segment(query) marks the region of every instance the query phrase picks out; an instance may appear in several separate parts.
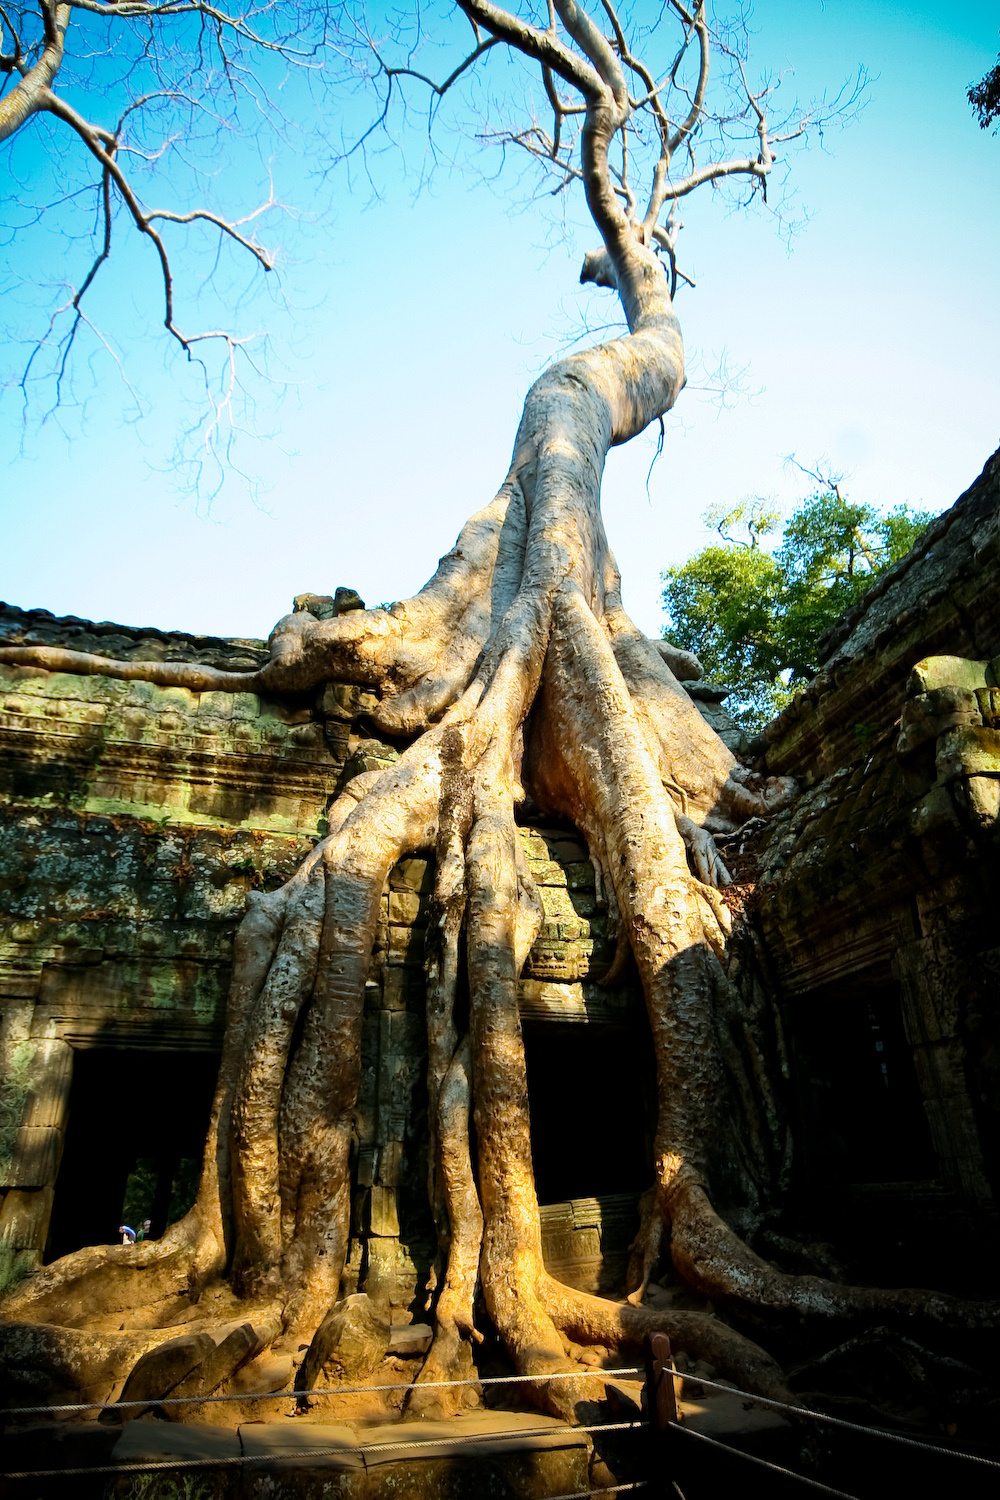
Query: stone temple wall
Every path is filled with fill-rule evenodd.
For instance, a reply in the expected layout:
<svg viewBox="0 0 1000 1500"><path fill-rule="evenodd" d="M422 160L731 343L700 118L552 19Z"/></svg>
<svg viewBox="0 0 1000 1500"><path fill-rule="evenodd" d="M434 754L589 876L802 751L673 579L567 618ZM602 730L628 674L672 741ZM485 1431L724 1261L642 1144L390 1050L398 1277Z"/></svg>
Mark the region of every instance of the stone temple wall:
<svg viewBox="0 0 1000 1500"><path fill-rule="evenodd" d="M759 770L798 777L804 794L757 838L757 916L781 986L793 1055L802 1190L826 1202L828 1216L843 1220L845 1203L869 1223L881 1214L887 1243L920 1242L929 1255L954 1230L979 1249L966 1268L971 1280L988 1275L997 1247L996 1210L1000 1188L1000 704L1000 458L997 453L977 481L828 638L825 667L749 749Z"/></svg>
<svg viewBox="0 0 1000 1500"><path fill-rule="evenodd" d="M249 890L275 888L325 830L325 811L348 777L396 757L357 723L367 700L357 688L333 686L291 705L246 694L204 693L0 665L0 1155L0 1244L33 1262L93 1242L112 1241L126 1200L135 1217L176 1218L190 1199L222 1035L233 937ZM633 1056L651 1044L637 989L604 990L595 983L612 959L586 850L570 829L523 828L520 834L546 908L546 920L524 970L520 995L539 1132L539 1170L557 1197L542 1209L546 1253L563 1278L594 1290L620 1284L637 1222L636 1198L651 1177L652 1092L636 1095ZM348 1280L380 1296L399 1312L420 1304L434 1246L426 1205L425 1033L422 959L431 871L424 859L405 859L392 871L384 893L364 1016L362 1084L357 1107L356 1184ZM263 644L167 636L0 608L0 632L8 640L62 644L119 656L180 655L233 667L257 664ZM604 1084L590 1114L593 1160L579 1159L581 1136L560 1138L568 1077L545 1066L555 1037ZM622 1177L608 1169L608 1142L623 1143L632 1165ZM610 1037L625 1076L605 1077Z"/></svg>
<svg viewBox="0 0 1000 1500"><path fill-rule="evenodd" d="M835 1242L857 1225L857 1278L941 1285L936 1247L954 1235L965 1245L955 1289L978 1289L995 1274L1000 1158L1000 454L972 487L830 636L823 671L744 752L760 771L798 777L802 795L767 825L727 845L780 994L789 1060L786 1101L797 1141L791 1199ZM365 730L366 693L340 684L290 702L0 666L0 1249L32 1261L113 1237L121 1212L153 1218L154 1232L190 1202L221 1040L232 943L248 891L280 885L324 831L326 810L349 776L392 760L396 752ZM592 1290L621 1287L640 1192L650 1183L655 1106L649 1030L636 986L607 991L597 983L612 957L585 849L571 827L520 829L547 916L519 984L536 1172L547 1261L559 1278ZM433 1248L426 1203L425 1035L422 960L431 872L425 859L402 860L386 883L365 1006L348 1280L406 1316L419 1316ZM264 643L165 634L0 607L0 639L64 645L124 658L189 659L240 670L264 660ZM704 715L740 747L713 687L689 685Z"/></svg>

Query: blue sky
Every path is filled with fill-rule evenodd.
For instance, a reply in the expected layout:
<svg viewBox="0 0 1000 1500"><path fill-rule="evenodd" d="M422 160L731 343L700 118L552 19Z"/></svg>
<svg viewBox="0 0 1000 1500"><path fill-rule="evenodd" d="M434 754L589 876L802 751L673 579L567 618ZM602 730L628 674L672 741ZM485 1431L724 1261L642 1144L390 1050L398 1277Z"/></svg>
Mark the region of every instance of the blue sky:
<svg viewBox="0 0 1000 1500"><path fill-rule="evenodd" d="M241 635L264 635L298 592L353 585L372 603L415 592L451 544L465 516L495 493L506 468L522 399L530 382L600 302L576 284L582 252L592 243L577 209L563 237L511 186L440 166L421 193L388 161L375 205L337 178L329 194L291 158L272 162L279 194L308 208L331 197L330 213L289 222L281 278L297 316L289 321L272 296L243 305L247 326L268 325L296 387L259 407L261 439L242 454L262 488L256 503L235 480L207 508L179 491L166 470L178 417L175 363L145 329L151 312L144 257L128 247L94 304L120 341L125 366L150 399L152 414L137 426L121 418L127 400L110 360L98 350L77 374L87 405L28 433L23 453L17 402L0 402L0 439L7 477L0 493L0 597L18 604L131 623ZM660 632L659 570L704 543L704 508L759 493L793 505L805 483L782 462L788 453L846 471L854 499L942 508L971 483L1000 440L1000 140L979 131L964 94L1000 51L1000 6L757 0L755 58L782 74L782 90L807 98L868 67L868 103L854 124L794 158L791 181L803 219L789 249L766 216L733 214L709 194L685 205L682 260L699 284L677 300L692 370L646 490L654 443L646 437L611 455L605 485L606 524L624 576L625 603L645 630ZM5 253L14 271L58 279L79 247L38 237L15 239ZM723 355L748 394L720 405L711 376ZM38 140L22 145L18 170L31 169Z"/></svg>

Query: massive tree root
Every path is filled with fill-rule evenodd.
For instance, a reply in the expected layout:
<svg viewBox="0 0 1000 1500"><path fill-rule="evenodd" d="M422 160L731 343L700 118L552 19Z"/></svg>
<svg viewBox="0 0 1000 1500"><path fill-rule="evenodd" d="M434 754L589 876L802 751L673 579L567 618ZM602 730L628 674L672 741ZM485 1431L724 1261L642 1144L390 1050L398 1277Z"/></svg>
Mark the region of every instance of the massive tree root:
<svg viewBox="0 0 1000 1500"><path fill-rule="evenodd" d="M303 610L278 623L263 669L246 675L177 663L118 662L51 648L2 648L0 661L208 689L300 692L334 680L364 684L374 692L373 725L404 744L397 763L354 780L331 810L329 833L281 891L254 896L238 935L220 1072L198 1199L189 1214L152 1245L83 1250L35 1274L4 1307L7 1318L80 1322L98 1310L159 1305L225 1277L268 1338L282 1330L308 1342L338 1297L349 1233L351 1123L358 1087L363 999L381 892L397 859L432 849L436 871L427 962L428 1097L432 1137L430 1197L440 1241L432 1347L412 1395L412 1410L442 1409L432 1382L471 1375L481 1305L518 1370L535 1378L535 1400L570 1415L594 1382L547 1379L576 1368L566 1352L575 1343L632 1349L655 1327L754 1392L787 1395L781 1365L743 1330L811 1318L837 1332L862 1322L993 1327L997 1312L928 1293L875 1291L781 1272L752 1252L720 1210L765 1208L787 1163L785 1135L771 1077L753 1038L763 981L746 939L734 946L719 887L727 878L711 836L776 807L793 789L746 773L702 719L671 669L691 666L639 632L624 612L599 506L605 456L671 407L683 383L683 351L663 266L608 186L606 152L615 119L589 114L587 198L607 246L587 273L618 288L631 332L553 365L528 393L507 479L494 501L471 519L425 589L400 604L320 620ZM724 1312L667 1313L582 1295L545 1272L531 1158L526 1074L517 999L518 976L541 922L541 905L519 847L515 814L527 796L541 812L569 819L586 837L600 892L620 935L618 971L631 953L645 993L658 1073L655 1213L670 1232L670 1256L685 1284ZM456 1005L463 936L469 995L468 1031L460 1031Z"/></svg>

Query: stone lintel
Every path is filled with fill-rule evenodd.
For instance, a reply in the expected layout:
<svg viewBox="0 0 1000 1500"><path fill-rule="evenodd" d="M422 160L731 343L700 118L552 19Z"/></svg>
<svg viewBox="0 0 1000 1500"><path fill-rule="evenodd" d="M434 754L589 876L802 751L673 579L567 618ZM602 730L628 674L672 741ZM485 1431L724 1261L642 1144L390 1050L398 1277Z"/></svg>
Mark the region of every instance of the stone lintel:
<svg viewBox="0 0 1000 1500"><path fill-rule="evenodd" d="M605 1024L624 1023L634 1015L636 1008L636 996L628 990L605 990L598 985L579 982L561 983L528 978L520 981L518 987L518 1001L522 1019Z"/></svg>

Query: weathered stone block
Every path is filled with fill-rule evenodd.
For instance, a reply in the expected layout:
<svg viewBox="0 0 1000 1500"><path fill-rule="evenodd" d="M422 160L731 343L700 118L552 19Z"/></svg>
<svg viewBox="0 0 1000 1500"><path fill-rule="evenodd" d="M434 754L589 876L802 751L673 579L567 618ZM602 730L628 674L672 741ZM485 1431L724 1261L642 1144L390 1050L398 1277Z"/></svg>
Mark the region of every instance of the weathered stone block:
<svg viewBox="0 0 1000 1500"><path fill-rule="evenodd" d="M387 1317L394 1298L398 1296L396 1256L399 1242L393 1238L372 1236L367 1240L367 1266L364 1282L364 1291Z"/></svg>
<svg viewBox="0 0 1000 1500"><path fill-rule="evenodd" d="M936 766L939 779L945 781L957 776L984 775L1000 775L1000 732L981 725L951 730L942 735L937 743Z"/></svg>
<svg viewBox="0 0 1000 1500"><path fill-rule="evenodd" d="M916 837L926 837L941 829L956 826L958 821L956 807L947 786L934 786L913 808L911 815L911 828Z"/></svg>
<svg viewBox="0 0 1000 1500"><path fill-rule="evenodd" d="M954 728L982 725L980 706L973 689L951 686L947 686L913 696L904 703L901 714L900 733L896 743L897 754L905 755Z"/></svg>
<svg viewBox="0 0 1000 1500"><path fill-rule="evenodd" d="M336 1304L326 1316L316 1333L299 1371L296 1388L307 1389L320 1383L321 1374L328 1378L364 1379L378 1367L388 1350L391 1333L389 1320L380 1313L368 1295L360 1292Z"/></svg>
<svg viewBox="0 0 1000 1500"><path fill-rule="evenodd" d="M259 717L261 709L260 698L254 693L237 693L230 696L232 718L240 720L254 720Z"/></svg>
<svg viewBox="0 0 1000 1500"><path fill-rule="evenodd" d="M420 963L423 959L425 947L425 932L408 926L390 924L388 931L388 951L389 963Z"/></svg>
<svg viewBox="0 0 1000 1500"><path fill-rule="evenodd" d="M138 957L128 962L78 966L48 965L44 971L35 1020L35 1032L50 1017L56 1018L58 1030L67 1029L76 1039L97 1036L126 1040L134 1036L155 1037L164 1045L212 1041L222 1031L228 975L222 965L197 960L211 956L218 943L218 934L193 922L177 928L176 946L186 946L190 956L183 958ZM138 945L135 925L124 925L114 937L114 945L126 953ZM170 926L164 931L174 940Z"/></svg>
<svg viewBox="0 0 1000 1500"><path fill-rule="evenodd" d="M25 1126L63 1129L65 1125L72 1079L73 1048L61 1040L41 1040L36 1043L28 1077L29 1095L22 1120Z"/></svg>
<svg viewBox="0 0 1000 1500"><path fill-rule="evenodd" d="M433 862L424 859L410 858L399 862L390 873L389 880L390 889L415 892L421 894L429 894L433 887Z"/></svg>
<svg viewBox="0 0 1000 1500"><path fill-rule="evenodd" d="M317 710L321 716L350 722L356 715L359 690L355 685L346 683L327 683L317 696Z"/></svg>
<svg viewBox="0 0 1000 1500"><path fill-rule="evenodd" d="M119 1403L153 1401L171 1394L174 1388L210 1355L214 1353L216 1344L208 1333L189 1333L167 1341L150 1350L140 1358L130 1373L119 1398ZM129 1421L136 1413L131 1411L121 1413Z"/></svg>
<svg viewBox="0 0 1000 1500"><path fill-rule="evenodd" d="M406 1357L427 1353L433 1340L433 1331L429 1324L422 1323L412 1323L393 1326L390 1339L390 1353Z"/></svg>
<svg viewBox="0 0 1000 1500"><path fill-rule="evenodd" d="M990 664L986 661L972 660L955 656L942 655L924 658L913 667L907 690L917 693L925 693L938 688L957 687L973 691L978 688L987 686L987 670Z"/></svg>
<svg viewBox="0 0 1000 1500"><path fill-rule="evenodd" d="M541 896L544 909L547 917L557 920L573 920L577 915L573 900L566 886L542 886L539 892Z"/></svg>
<svg viewBox="0 0 1000 1500"><path fill-rule="evenodd" d="M246 1322L232 1329L215 1346L173 1389L171 1394L174 1398L210 1395L259 1349L260 1342L252 1323ZM185 1420L188 1408L166 1408L169 1417L173 1420Z"/></svg>
<svg viewBox="0 0 1000 1500"><path fill-rule="evenodd" d="M422 917L420 897L411 891L402 891L392 890L388 898L388 919L390 924L416 926ZM424 925L427 920L424 915Z"/></svg>
<svg viewBox="0 0 1000 1500"><path fill-rule="evenodd" d="M326 744L322 726L319 722L311 722L294 726L289 733L289 740L292 745L304 749L317 751L325 750Z"/></svg>
<svg viewBox="0 0 1000 1500"><path fill-rule="evenodd" d="M235 1431L206 1424L186 1425L165 1423L154 1418L144 1418L129 1423L115 1445L114 1462L122 1464L133 1464L205 1459L239 1458L241 1452L240 1439Z"/></svg>
<svg viewBox="0 0 1000 1500"><path fill-rule="evenodd" d="M364 1467L357 1436L351 1427L341 1425L295 1421L277 1421L242 1426L238 1433L244 1455L258 1459L267 1457L277 1460L282 1458L294 1461L296 1472L302 1464L308 1465L309 1456L317 1450L335 1449L329 1457L331 1470L340 1467L359 1470ZM251 1473L258 1471L261 1465L255 1463L247 1470Z"/></svg>
<svg viewBox="0 0 1000 1500"><path fill-rule="evenodd" d="M967 1087L965 1075L965 1049L957 1038L914 1047L913 1053L914 1064L921 1093L926 1100L964 1093Z"/></svg>
<svg viewBox="0 0 1000 1500"><path fill-rule="evenodd" d="M261 1394L283 1390L291 1383L294 1367L291 1355L276 1356L266 1353L239 1368L233 1376L228 1389L234 1393Z"/></svg>
<svg viewBox="0 0 1000 1500"><path fill-rule="evenodd" d="M518 833L525 856L531 861L548 859L548 848L541 836L536 830L528 828L519 828Z"/></svg>
<svg viewBox="0 0 1000 1500"><path fill-rule="evenodd" d="M8 949L0 954L0 1000L4 1001L4 1013L0 1021L0 1033L4 1038L21 1029L20 1024L25 1016L30 1016L39 987L43 959L36 953ZM26 1035L28 1026L23 1028Z"/></svg>
<svg viewBox="0 0 1000 1500"><path fill-rule="evenodd" d="M12 923L8 930L8 938L11 943L29 945L37 943L42 935L41 923L26 921Z"/></svg>
<svg viewBox="0 0 1000 1500"><path fill-rule="evenodd" d="M423 1485L417 1477L431 1456L472 1464L478 1458L494 1455L502 1460L517 1454L530 1455L535 1462L548 1453L572 1453L583 1466L574 1470L572 1483L568 1471L563 1471L569 1490L579 1485L586 1489L588 1448L587 1435L558 1420L534 1413L495 1411L482 1411L446 1420L419 1420L398 1424L380 1424L366 1429L362 1446L369 1468L402 1462L413 1465L413 1483L420 1483L419 1489L408 1488L408 1493L430 1497L449 1492ZM427 1459L413 1457L412 1450L393 1450L392 1442L406 1443L420 1441L434 1445L427 1448ZM470 1484L468 1494L491 1494L491 1488L476 1489ZM548 1487L539 1486L537 1493L551 1493ZM532 1493L512 1486L514 1493Z"/></svg>
<svg viewBox="0 0 1000 1500"><path fill-rule="evenodd" d="M378 1152L377 1181L380 1186L394 1189L399 1186L402 1179L404 1152L403 1142L398 1141L388 1141L381 1145Z"/></svg>
<svg viewBox="0 0 1000 1500"><path fill-rule="evenodd" d="M78 1421L33 1422L22 1428L8 1427L4 1434L3 1445L4 1468L13 1471L35 1471L47 1469L72 1469L104 1466L111 1462L113 1449L121 1437L121 1430L111 1429L91 1420ZM36 1481L37 1488L29 1482L20 1482L35 1495L56 1496L61 1489L64 1495L85 1493L83 1486L74 1486L70 1475L63 1480ZM16 1482L9 1483L12 1491Z"/></svg>
<svg viewBox="0 0 1000 1500"><path fill-rule="evenodd" d="M399 1236L399 1223L396 1200L396 1192L394 1187L373 1185L371 1189L370 1200L370 1228L373 1235L394 1238Z"/></svg>
<svg viewBox="0 0 1000 1500"><path fill-rule="evenodd" d="M10 1163L6 1165L0 1187L35 1189L46 1187L55 1183L63 1146L63 1135L60 1130L44 1127L22 1127L16 1133Z"/></svg>
<svg viewBox="0 0 1000 1500"><path fill-rule="evenodd" d="M409 971L399 967L386 967L382 976L381 1004L384 1009L394 1011L406 1011L410 997L411 984Z"/></svg>
<svg viewBox="0 0 1000 1500"><path fill-rule="evenodd" d="M563 837L548 842L550 856L563 865L585 861L588 859L586 846L577 839Z"/></svg>
<svg viewBox="0 0 1000 1500"><path fill-rule="evenodd" d="M976 1155L943 1160L944 1174L965 1200L970 1203L992 1208L995 1200L991 1185L984 1175L982 1157L977 1145Z"/></svg>
<svg viewBox="0 0 1000 1500"><path fill-rule="evenodd" d="M579 980L588 976L592 966L592 956L589 951L584 951L585 943L571 944L550 941L536 944L526 962L523 976L527 979L550 980L563 982Z"/></svg>
<svg viewBox="0 0 1000 1500"><path fill-rule="evenodd" d="M958 778L950 784L950 788L965 815L974 826L984 831L992 831L1000 822L1000 775L973 775L966 778Z"/></svg>
<svg viewBox="0 0 1000 1500"><path fill-rule="evenodd" d="M0 1213L0 1241L16 1251L29 1250L41 1253L44 1249L55 1191L51 1185L37 1189L12 1189L6 1193Z"/></svg>
<svg viewBox="0 0 1000 1500"><path fill-rule="evenodd" d="M988 727L1000 727L1000 688L994 687L976 689L976 698L978 707L984 723Z"/></svg>
<svg viewBox="0 0 1000 1500"><path fill-rule="evenodd" d="M636 999L633 993L623 989L607 990L597 985L553 982L526 976L518 984L519 1009L524 1018L586 1023L590 1022L605 1023L621 1020L622 1012Z"/></svg>
<svg viewBox="0 0 1000 1500"><path fill-rule="evenodd" d="M240 1434L244 1453L251 1461L243 1469L239 1491L240 1500L372 1500L363 1459L357 1447L357 1437L351 1428L325 1423L286 1422L241 1427Z"/></svg>

